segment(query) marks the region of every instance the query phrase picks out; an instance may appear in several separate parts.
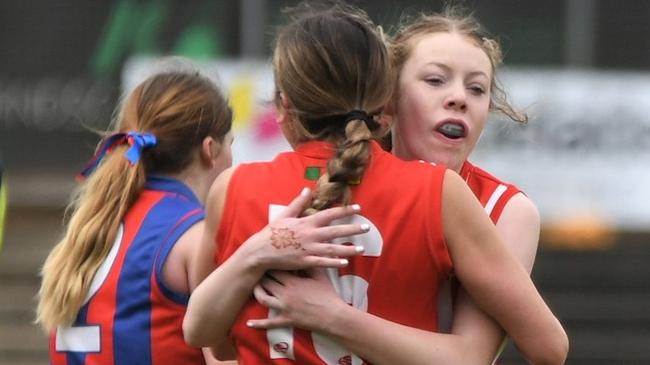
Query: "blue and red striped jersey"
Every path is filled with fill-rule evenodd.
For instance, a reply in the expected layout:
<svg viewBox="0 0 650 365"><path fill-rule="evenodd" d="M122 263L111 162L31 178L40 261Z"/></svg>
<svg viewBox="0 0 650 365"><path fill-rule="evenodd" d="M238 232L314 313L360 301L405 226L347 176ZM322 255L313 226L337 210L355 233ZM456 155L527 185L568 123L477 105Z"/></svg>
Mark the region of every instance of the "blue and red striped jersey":
<svg viewBox="0 0 650 365"><path fill-rule="evenodd" d="M161 177L149 177L141 194L125 215L113 247L95 275L88 294L72 326L57 328L50 337L50 359L52 365L138 365L204 364L201 349L190 347L183 341L182 324L189 296L175 291L165 284L162 277L163 266L176 241L192 226L204 218L204 212L200 202L189 188L177 180Z"/></svg>

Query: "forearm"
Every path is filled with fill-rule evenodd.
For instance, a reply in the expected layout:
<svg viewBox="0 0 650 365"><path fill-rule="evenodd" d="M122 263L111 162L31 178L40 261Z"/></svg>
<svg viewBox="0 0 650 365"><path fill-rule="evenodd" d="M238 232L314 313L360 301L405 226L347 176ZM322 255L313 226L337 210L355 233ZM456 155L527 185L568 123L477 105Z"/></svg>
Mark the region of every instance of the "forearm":
<svg viewBox="0 0 650 365"><path fill-rule="evenodd" d="M227 338L230 329L241 309L250 297L254 286L262 276L263 272L256 268L252 261L240 250L214 271L195 289L190 298L183 324L183 328L185 339L191 346L214 346Z"/></svg>
<svg viewBox="0 0 650 365"><path fill-rule="evenodd" d="M450 334L443 334L414 328L389 321L365 312L360 311L350 306L346 306L334 311L333 318L322 330L334 340L348 349L353 353L374 364L434 365L439 364L472 365L481 364L480 359L486 357L473 351L468 351L469 345L461 336Z"/></svg>
<svg viewBox="0 0 650 365"><path fill-rule="evenodd" d="M517 270L525 272L521 266L513 266L514 260L508 263L504 262L499 265L492 265L491 271L483 270L472 279L468 279L466 274L462 274L463 268L457 271L460 277L464 277L463 285L478 305L493 316L503 327L513 340L523 355L534 364L563 364L568 347L568 339L561 325L544 302L527 275L513 274ZM505 301L509 302L507 306L503 306ZM506 282L503 278L509 278Z"/></svg>
<svg viewBox="0 0 650 365"><path fill-rule="evenodd" d="M465 347L460 351L471 351L476 354L477 364L487 364L492 363L505 339L505 332L494 320L479 308L471 299L461 286L454 301L453 316L453 321L451 329L451 333L462 338Z"/></svg>
<svg viewBox="0 0 650 365"><path fill-rule="evenodd" d="M507 248L523 266L528 273L530 273L535 259L538 243L540 222L539 214L533 203L524 194L516 194L506 205L496 225L497 229ZM468 345L467 351L481 352L483 360L479 363L489 363L498 353L499 347L503 344L505 336L503 328L477 306L461 286L454 301L453 316L453 325L451 332L465 338Z"/></svg>
<svg viewBox="0 0 650 365"><path fill-rule="evenodd" d="M443 190L443 216L444 230L448 248L453 261L456 274L463 286L478 305L504 328L525 356L536 363L544 364L549 363L560 364L564 362L568 349L568 340L562 327L557 319L546 305L531 281L528 273L505 246L498 233L468 188L456 175L448 174ZM467 225L468 220L474 224Z"/></svg>

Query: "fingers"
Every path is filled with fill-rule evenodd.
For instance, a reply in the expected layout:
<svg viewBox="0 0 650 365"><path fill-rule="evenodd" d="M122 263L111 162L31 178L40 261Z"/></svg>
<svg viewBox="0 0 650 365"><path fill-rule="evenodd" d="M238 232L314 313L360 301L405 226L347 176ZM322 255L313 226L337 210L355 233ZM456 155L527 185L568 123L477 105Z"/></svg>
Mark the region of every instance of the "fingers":
<svg viewBox="0 0 650 365"><path fill-rule="evenodd" d="M280 301L275 297L269 294L266 290L261 284L257 284L253 290L253 294L257 301L264 306L268 308L281 309L282 305Z"/></svg>
<svg viewBox="0 0 650 365"><path fill-rule="evenodd" d="M284 218L294 217L298 217L309 203L311 199L311 191L309 188L305 187L297 197L293 199L291 203L277 216L276 220Z"/></svg>
<svg viewBox="0 0 650 365"><path fill-rule="evenodd" d="M285 318L281 316L276 317L261 319L257 319L249 320L245 323L248 327L260 329L267 329L283 327L288 327L292 324L289 319Z"/></svg>
<svg viewBox="0 0 650 365"><path fill-rule="evenodd" d="M281 278L282 276L278 274L274 276L268 273L260 279L259 284L271 295L275 296L280 289L283 284L278 278ZM279 274L279 271L275 272Z"/></svg>
<svg viewBox="0 0 650 365"><path fill-rule="evenodd" d="M351 236L365 233L370 230L370 226L365 223L361 224L342 224L323 227L317 229L314 233L315 238L321 241L332 241L333 239L347 237Z"/></svg>
<svg viewBox="0 0 650 365"><path fill-rule="evenodd" d="M360 246L344 245L328 243L315 243L308 246L307 249L308 254L314 256L328 257L330 258L338 256L339 257L348 257L355 256L360 254L364 252L364 247Z"/></svg>
<svg viewBox="0 0 650 365"><path fill-rule="evenodd" d="M266 273L266 277L268 277L274 281L280 284L283 284L288 281L291 277L295 275L290 272L281 270L271 270Z"/></svg>
<svg viewBox="0 0 650 365"><path fill-rule="evenodd" d="M317 256L309 256L304 258L304 264L305 262L304 268L311 268L315 267L322 268L341 268L346 267L350 262L346 259L332 258Z"/></svg>
<svg viewBox="0 0 650 365"><path fill-rule="evenodd" d="M336 219L340 219L348 217L360 212L361 209L359 204L355 204L342 207L337 207L329 208L311 215L308 219L312 220L317 226L326 226L332 221Z"/></svg>

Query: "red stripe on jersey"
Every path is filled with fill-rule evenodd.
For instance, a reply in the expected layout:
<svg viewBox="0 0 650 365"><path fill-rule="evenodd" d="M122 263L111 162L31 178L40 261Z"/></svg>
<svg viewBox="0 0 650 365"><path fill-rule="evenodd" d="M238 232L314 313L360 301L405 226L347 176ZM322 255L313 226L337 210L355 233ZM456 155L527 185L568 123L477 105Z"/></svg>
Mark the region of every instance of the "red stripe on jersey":
<svg viewBox="0 0 650 365"><path fill-rule="evenodd" d="M50 364L63 365L67 365L67 359L66 352L59 352L55 350L56 348L56 329L51 331L49 339L49 348Z"/></svg>
<svg viewBox="0 0 650 365"><path fill-rule="evenodd" d="M182 328L183 317L186 310L186 306L175 302L166 297L159 288L154 271L152 274L152 285L151 300L152 304L151 317L151 323L167 323L170 325L160 326L162 325L152 326L151 335L151 347L152 365L172 364L177 365L204 364L202 352L190 347L183 341ZM166 349L176 349L172 352L166 351Z"/></svg>
<svg viewBox="0 0 650 365"><path fill-rule="evenodd" d="M102 351L98 353L88 353L86 356L86 365L114 364L113 338L112 334L113 330L113 322L116 308L117 286L120 273L126 253L139 230L142 223L148 212L164 195L163 193L150 194L143 195L131 209L124 219L124 234L121 245L115 260L106 279L96 294L96 300L91 300L88 305L87 320L87 324L99 324L101 328L101 347Z"/></svg>
<svg viewBox="0 0 650 365"><path fill-rule="evenodd" d="M196 348L189 347L183 340L182 325L184 315L186 311L186 305L175 302L166 296L158 284L159 281L156 275L157 270L153 269L151 276L151 281L152 285L150 298L151 302L151 323L159 324L151 327L151 357L152 365L191 365L204 364L203 352ZM201 210L193 210L183 216L169 232L172 232L189 218L197 214ZM172 353L167 349L175 349ZM169 325L159 325L165 323Z"/></svg>
<svg viewBox="0 0 650 365"><path fill-rule="evenodd" d="M493 223L496 224L505 206L512 197L521 191L519 188L512 184L504 182L486 171L466 161L461 169L460 174L484 208L499 186L502 185L506 187L506 191L499 197L493 208L489 213L489 215Z"/></svg>

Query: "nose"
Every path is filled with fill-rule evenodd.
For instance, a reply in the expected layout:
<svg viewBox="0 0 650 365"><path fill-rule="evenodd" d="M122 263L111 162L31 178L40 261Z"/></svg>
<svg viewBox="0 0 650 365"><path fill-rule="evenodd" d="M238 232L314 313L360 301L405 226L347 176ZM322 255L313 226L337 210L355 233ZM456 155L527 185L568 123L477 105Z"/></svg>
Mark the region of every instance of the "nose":
<svg viewBox="0 0 650 365"><path fill-rule="evenodd" d="M444 102L445 108L457 111L466 111L467 107L466 98L466 91L464 85L454 85L449 89L449 93L446 98Z"/></svg>

